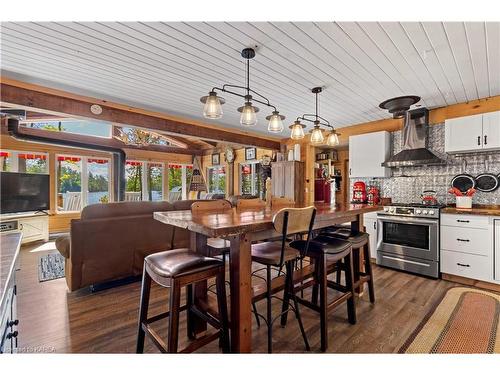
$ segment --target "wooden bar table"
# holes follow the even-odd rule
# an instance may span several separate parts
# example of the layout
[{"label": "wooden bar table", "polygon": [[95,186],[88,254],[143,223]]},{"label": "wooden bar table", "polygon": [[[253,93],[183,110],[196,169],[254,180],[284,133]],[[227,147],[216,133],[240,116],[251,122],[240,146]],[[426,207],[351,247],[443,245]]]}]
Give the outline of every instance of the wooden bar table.
[{"label": "wooden bar table", "polygon": [[[154,218],[163,223],[182,228],[188,229],[191,233],[191,249],[202,254],[207,254],[206,246],[207,238],[218,237],[228,239],[231,245],[230,250],[231,316],[231,344],[233,352],[246,353],[251,353],[252,313],[251,304],[252,296],[251,273],[252,268],[251,253],[251,242],[268,239],[277,236],[273,229],[272,218],[278,209],[251,209],[239,210],[234,208],[220,213],[208,211],[192,214],[190,210],[180,211],[154,212]],[[351,229],[357,231],[363,228],[363,214],[380,210],[380,207],[361,204],[353,205],[341,205],[315,204],[317,211],[314,229],[319,229],[333,225],[351,222]],[[206,283],[195,287],[195,297],[200,298],[206,298]]]}]

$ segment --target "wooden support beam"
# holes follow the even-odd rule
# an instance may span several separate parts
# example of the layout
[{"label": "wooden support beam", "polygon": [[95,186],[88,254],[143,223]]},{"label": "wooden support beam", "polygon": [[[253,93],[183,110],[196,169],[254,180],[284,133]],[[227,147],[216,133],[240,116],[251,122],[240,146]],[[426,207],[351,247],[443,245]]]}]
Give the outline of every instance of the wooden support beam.
[{"label": "wooden support beam", "polygon": [[[274,150],[279,150],[280,146],[279,140],[268,139],[247,133],[224,130],[193,122],[187,120],[183,121],[140,109],[118,105],[102,100],[85,97],[81,98],[73,94],[63,92],[58,90],[44,89],[38,86],[15,81],[1,77],[2,81],[0,85],[1,99],[2,104],[13,106],[20,106],[32,111],[48,111],[70,116],[74,116],[110,122],[118,124],[135,126],[164,132],[210,140],[254,146]],[[92,103],[100,105],[103,113],[96,115],[89,110]]]},{"label": "wooden support beam", "polygon": [[[33,135],[49,139],[72,141],[84,143],[90,145],[103,146],[122,149],[130,149],[170,153],[190,155],[202,155],[202,150],[158,145],[140,146],[126,145],[117,139],[97,137],[61,132],[49,131],[41,129],[25,127],[20,127],[20,132],[24,134]],[[2,124],[1,131],[2,135],[6,135],[8,134],[6,126]]]}]

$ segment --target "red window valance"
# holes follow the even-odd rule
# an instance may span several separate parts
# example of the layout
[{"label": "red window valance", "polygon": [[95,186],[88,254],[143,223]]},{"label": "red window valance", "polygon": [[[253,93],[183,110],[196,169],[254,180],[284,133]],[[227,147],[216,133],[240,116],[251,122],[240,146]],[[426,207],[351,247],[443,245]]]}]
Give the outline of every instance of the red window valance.
[{"label": "red window valance", "polygon": [[7,152],[5,152],[1,151],[0,153],[0,157],[9,157],[9,153]]},{"label": "red window valance", "polygon": [[59,161],[66,161],[77,162],[81,161],[81,158],[79,157],[61,156],[58,156],[57,159]]},{"label": "red window valance", "polygon": [[105,164],[109,163],[108,162],[108,160],[104,159],[90,159],[89,157],[88,162],[88,163]]},{"label": "red window valance", "polygon": [[133,161],[127,160],[126,163],[126,165],[135,166],[141,166],[142,164],[142,162],[137,161]]},{"label": "red window valance", "polygon": [[242,172],[244,174],[250,174],[251,172],[251,167],[247,165],[245,165],[244,167],[243,165]]},{"label": "red window valance", "polygon": [[46,155],[40,154],[18,154],[18,157],[22,159],[37,159],[46,160]]}]

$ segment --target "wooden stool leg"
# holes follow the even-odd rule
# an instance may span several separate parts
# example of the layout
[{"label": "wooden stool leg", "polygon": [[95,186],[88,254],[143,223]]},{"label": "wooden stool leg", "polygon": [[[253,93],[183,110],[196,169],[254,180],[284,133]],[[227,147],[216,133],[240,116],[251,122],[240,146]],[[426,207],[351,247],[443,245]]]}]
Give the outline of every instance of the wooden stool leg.
[{"label": "wooden stool leg", "polygon": [[360,276],[360,266],[361,268],[360,259],[360,253],[361,249],[357,248],[353,248],[352,252],[353,264],[354,272],[353,277],[355,285],[355,290],[358,294],[362,293],[362,286],[357,284],[359,284]]},{"label": "wooden stool leg", "polygon": [[319,274],[319,263],[318,258],[315,258],[313,262],[314,264],[314,277],[315,283],[313,284],[311,298],[311,303],[314,305],[318,305],[319,284],[319,279],[320,281]]},{"label": "wooden stool leg", "polygon": [[354,271],[353,269],[353,265],[352,252],[345,257],[345,273],[346,285],[347,289],[351,292],[351,297],[347,301],[348,319],[351,324],[356,324],[356,316],[355,295],[353,275]]},{"label": "wooden stool leg", "polygon": [[141,291],[140,304],[139,315],[138,330],[136,350],[136,353],[143,353],[144,349],[145,333],[142,327],[142,323],[146,321],[148,313],[149,302],[151,285],[151,278],[144,267],[143,272]]},{"label": "wooden stool leg", "polygon": [[194,285],[190,284],[186,286],[186,303],[187,307],[186,311],[187,319],[187,335],[190,340],[194,340],[196,337],[193,326],[193,315],[191,311],[191,307],[193,306],[194,302],[193,286]]},{"label": "wooden stool leg", "polygon": [[267,314],[266,314],[268,333],[268,353],[272,353],[272,323],[271,325],[272,319],[272,290],[271,285],[272,281],[271,274],[271,267],[267,265],[267,277],[266,281],[267,287],[267,293],[266,297],[267,305]]},{"label": "wooden stool leg", "polygon": [[375,303],[375,299],[374,282],[372,266],[370,256],[370,248],[369,241],[364,247],[364,252],[365,272],[368,276],[369,275],[368,285],[369,293],[369,298],[371,303]]},{"label": "wooden stool leg", "polygon": [[227,353],[230,351],[229,334],[228,325],[229,327],[228,317],[227,304],[225,282],[225,269],[216,278],[217,297],[219,318],[221,326],[220,329],[220,334],[222,346],[223,353]]},{"label": "wooden stool leg", "polygon": [[320,320],[321,342],[321,351],[324,352],[328,349],[328,340],[327,307],[327,266],[326,255],[322,255],[318,262],[319,272],[319,288],[320,310]]},{"label": "wooden stool leg", "polygon": [[342,261],[338,261],[336,265],[337,267],[336,278],[336,282],[337,284],[341,284],[341,279],[342,273],[341,275],[342,269]]},{"label": "wooden stool leg", "polygon": [[178,348],[178,340],[179,318],[180,302],[181,290],[179,281],[174,279],[170,288],[170,307],[169,320],[168,343],[168,353],[176,353]]}]

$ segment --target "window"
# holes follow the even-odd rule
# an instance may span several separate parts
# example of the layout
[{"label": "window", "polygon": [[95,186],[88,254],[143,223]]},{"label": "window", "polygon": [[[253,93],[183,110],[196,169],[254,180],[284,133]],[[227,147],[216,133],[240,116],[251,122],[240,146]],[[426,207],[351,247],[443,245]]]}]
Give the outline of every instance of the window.
[{"label": "window", "polygon": [[171,202],[187,199],[188,195],[188,191],[190,183],[192,176],[192,172],[193,165],[172,164],[168,164],[168,178],[169,194],[168,201]]},{"label": "window", "polygon": [[127,160],[125,170],[126,181],[125,198],[126,201],[138,201],[142,200],[143,184],[143,163],[139,161],[133,161]]},{"label": "window", "polygon": [[69,120],[57,121],[52,121],[32,122],[24,123],[23,126],[31,128],[40,129],[49,131],[62,132],[84,135],[111,138],[111,133],[112,125],[105,122],[75,120],[67,119]]},{"label": "window", "polygon": [[148,199],[151,201],[159,201],[163,200],[163,163],[147,163],[147,173]]},{"label": "window", "polygon": [[38,153],[22,151],[5,151],[1,150],[0,155],[1,171],[13,172],[30,173],[48,174],[48,155],[45,153]]},{"label": "window", "polygon": [[0,157],[1,171],[7,172],[11,172],[12,170],[12,153],[10,153],[6,151],[1,151],[0,153]]},{"label": "window", "polygon": [[157,162],[145,162],[141,161],[127,160],[126,163],[126,186],[125,201],[159,201],[163,200],[163,163]]},{"label": "window", "polygon": [[257,162],[253,163],[240,163],[240,194],[244,195],[246,194],[259,196],[259,197],[263,198],[263,184],[261,174],[261,167],[260,163]]},{"label": "window", "polygon": [[87,161],[88,185],[88,204],[102,203],[106,203],[110,202],[110,174],[109,159],[99,159],[89,158]]},{"label": "window", "polygon": [[225,166],[215,166],[213,167],[209,167],[207,175],[208,177],[208,193],[218,193],[225,194],[226,180]]},{"label": "window", "polygon": [[102,158],[90,158],[78,156],[62,155],[56,155],[57,202],[57,210],[64,212],[72,212],[79,211],[88,204],[107,203],[111,201],[110,178],[110,159]]},{"label": "window", "polygon": [[80,211],[82,208],[82,160],[80,157],[64,156],[58,156],[56,161],[57,175],[57,209],[60,211]]}]

